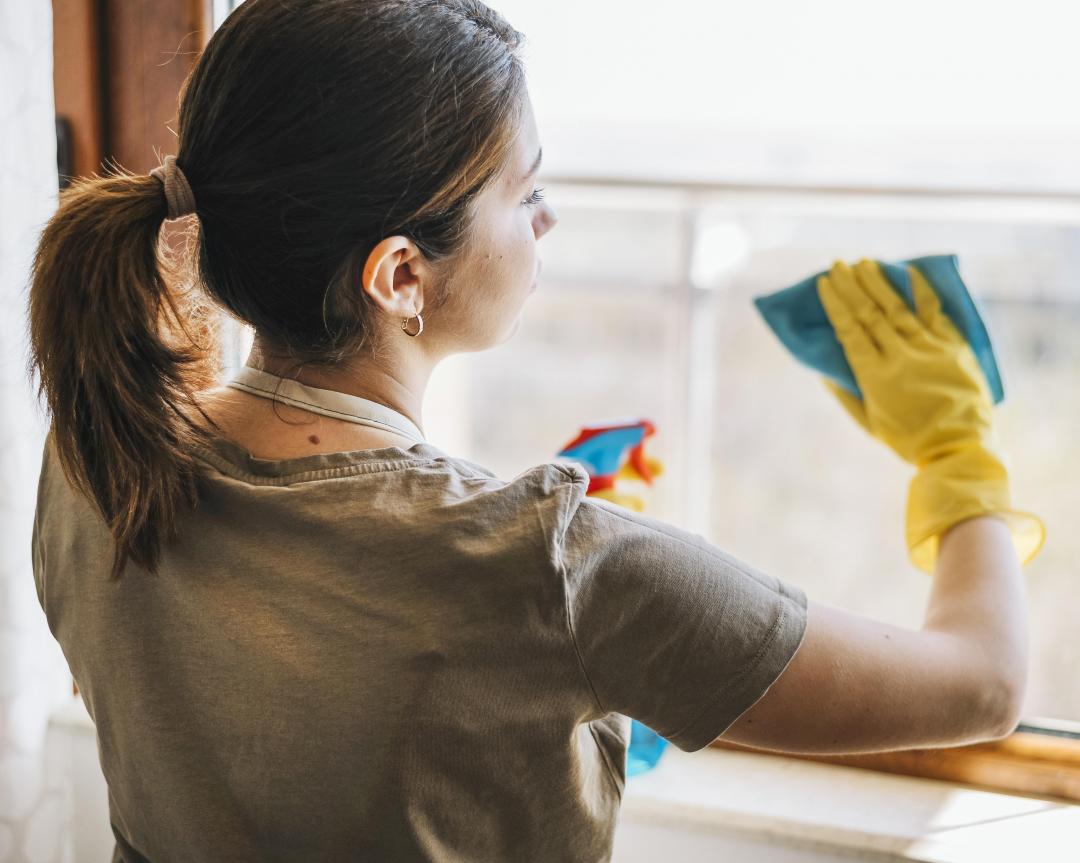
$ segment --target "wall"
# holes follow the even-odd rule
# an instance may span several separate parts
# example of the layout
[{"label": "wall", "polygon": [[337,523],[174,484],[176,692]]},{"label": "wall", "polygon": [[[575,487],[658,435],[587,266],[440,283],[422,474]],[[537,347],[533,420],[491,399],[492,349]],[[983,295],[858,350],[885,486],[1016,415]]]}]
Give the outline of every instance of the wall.
[{"label": "wall", "polygon": [[45,426],[26,376],[26,288],[31,258],[38,234],[55,208],[58,183],[55,152],[52,64],[52,19],[48,0],[1,0],[0,5],[0,137],[0,721],[0,863],[46,863],[71,859],[68,833],[70,797],[62,761],[46,771],[45,740],[48,718],[53,709],[71,700],[71,681],[64,655],[50,634],[36,594],[31,568],[30,541]]}]

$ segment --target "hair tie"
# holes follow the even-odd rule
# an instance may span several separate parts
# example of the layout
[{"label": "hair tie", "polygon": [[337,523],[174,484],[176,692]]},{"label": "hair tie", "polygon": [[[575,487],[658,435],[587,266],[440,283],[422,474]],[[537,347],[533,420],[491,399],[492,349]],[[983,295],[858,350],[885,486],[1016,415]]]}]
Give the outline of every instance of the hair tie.
[{"label": "hair tie", "polygon": [[168,219],[176,219],[195,212],[196,203],[192,189],[184,174],[177,163],[175,155],[167,155],[163,164],[150,171],[150,175],[156,178],[162,183],[168,204]]}]

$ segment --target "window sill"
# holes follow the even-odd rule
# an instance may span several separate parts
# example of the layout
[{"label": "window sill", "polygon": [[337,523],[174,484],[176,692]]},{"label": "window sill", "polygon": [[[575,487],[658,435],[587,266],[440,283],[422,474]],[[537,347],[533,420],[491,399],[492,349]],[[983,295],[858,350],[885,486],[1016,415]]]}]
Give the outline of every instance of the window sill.
[{"label": "window sill", "polygon": [[825,859],[823,851],[886,860],[944,863],[1038,860],[1042,863],[1076,860],[1075,837],[1080,835],[1080,805],[975,789],[939,780],[896,775],[769,754],[713,748],[690,754],[669,747],[654,770],[628,779],[620,821],[633,825],[650,824],[671,830],[702,835],[702,859],[717,848],[718,834],[727,834],[745,845],[801,847],[807,850],[803,858],[790,852],[783,859]]},{"label": "window sill", "polygon": [[[1049,801],[1070,804],[1080,803],[1080,726],[1071,722],[1037,718],[1030,725],[1022,723],[1020,729],[1001,740],[963,746],[855,755],[783,755],[791,758],[964,784],[982,790],[1008,794],[1036,796]],[[711,746],[738,751],[772,753],[725,741],[715,741]]]}]

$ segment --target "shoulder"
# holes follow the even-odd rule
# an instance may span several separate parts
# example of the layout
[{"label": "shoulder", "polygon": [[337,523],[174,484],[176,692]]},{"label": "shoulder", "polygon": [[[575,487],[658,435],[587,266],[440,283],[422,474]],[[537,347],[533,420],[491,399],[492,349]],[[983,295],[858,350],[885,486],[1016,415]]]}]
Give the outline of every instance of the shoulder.
[{"label": "shoulder", "polygon": [[453,502],[451,508],[443,508],[442,517],[470,533],[484,531],[494,547],[508,540],[512,554],[520,554],[525,548],[532,547],[551,563],[556,561],[569,524],[582,504],[592,500],[586,497],[590,478],[582,466],[575,463],[545,462],[530,466],[508,479],[497,476],[490,470],[466,459],[446,455],[428,468],[439,473],[443,499]]},{"label": "shoulder", "polygon": [[589,474],[580,464],[571,462],[545,462],[528,467],[509,479],[500,477],[488,468],[465,458],[450,455],[433,447],[428,447],[424,452],[432,457],[432,463],[443,470],[447,470],[464,479],[480,481],[480,485],[489,491],[528,498],[551,499],[568,507],[576,507],[585,496],[589,485]]},{"label": "shoulder", "polygon": [[500,478],[486,468],[464,459],[448,458],[458,475],[477,481],[479,488],[524,506],[528,511],[543,514],[551,514],[551,527],[560,532],[565,529],[566,523],[585,499],[589,484],[589,477],[584,468],[575,463],[546,462],[534,465],[521,471],[510,479]]}]

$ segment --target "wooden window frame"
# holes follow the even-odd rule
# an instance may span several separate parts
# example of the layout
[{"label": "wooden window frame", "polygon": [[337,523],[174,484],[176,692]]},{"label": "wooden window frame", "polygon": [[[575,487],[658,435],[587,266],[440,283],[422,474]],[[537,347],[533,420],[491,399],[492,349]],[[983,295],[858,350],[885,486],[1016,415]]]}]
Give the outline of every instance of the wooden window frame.
[{"label": "wooden window frame", "polygon": [[817,755],[776,752],[722,740],[713,741],[711,747],[794,758],[923,778],[943,780],[984,790],[1032,797],[1070,804],[1080,803],[1080,723],[1039,718],[1020,723],[1016,731],[1001,740],[964,746],[852,755]]},{"label": "wooden window frame", "polygon": [[[158,163],[157,153],[173,153],[179,87],[214,26],[212,0],[53,0],[56,111],[68,120],[72,131],[74,175],[98,173],[107,159],[134,171],[147,171]],[[1071,803],[1080,802],[1080,724],[1039,718],[1023,723],[1004,740],[953,748],[921,749],[863,755],[799,755],[763,750],[719,740],[711,746],[954,782],[985,789]]]}]

